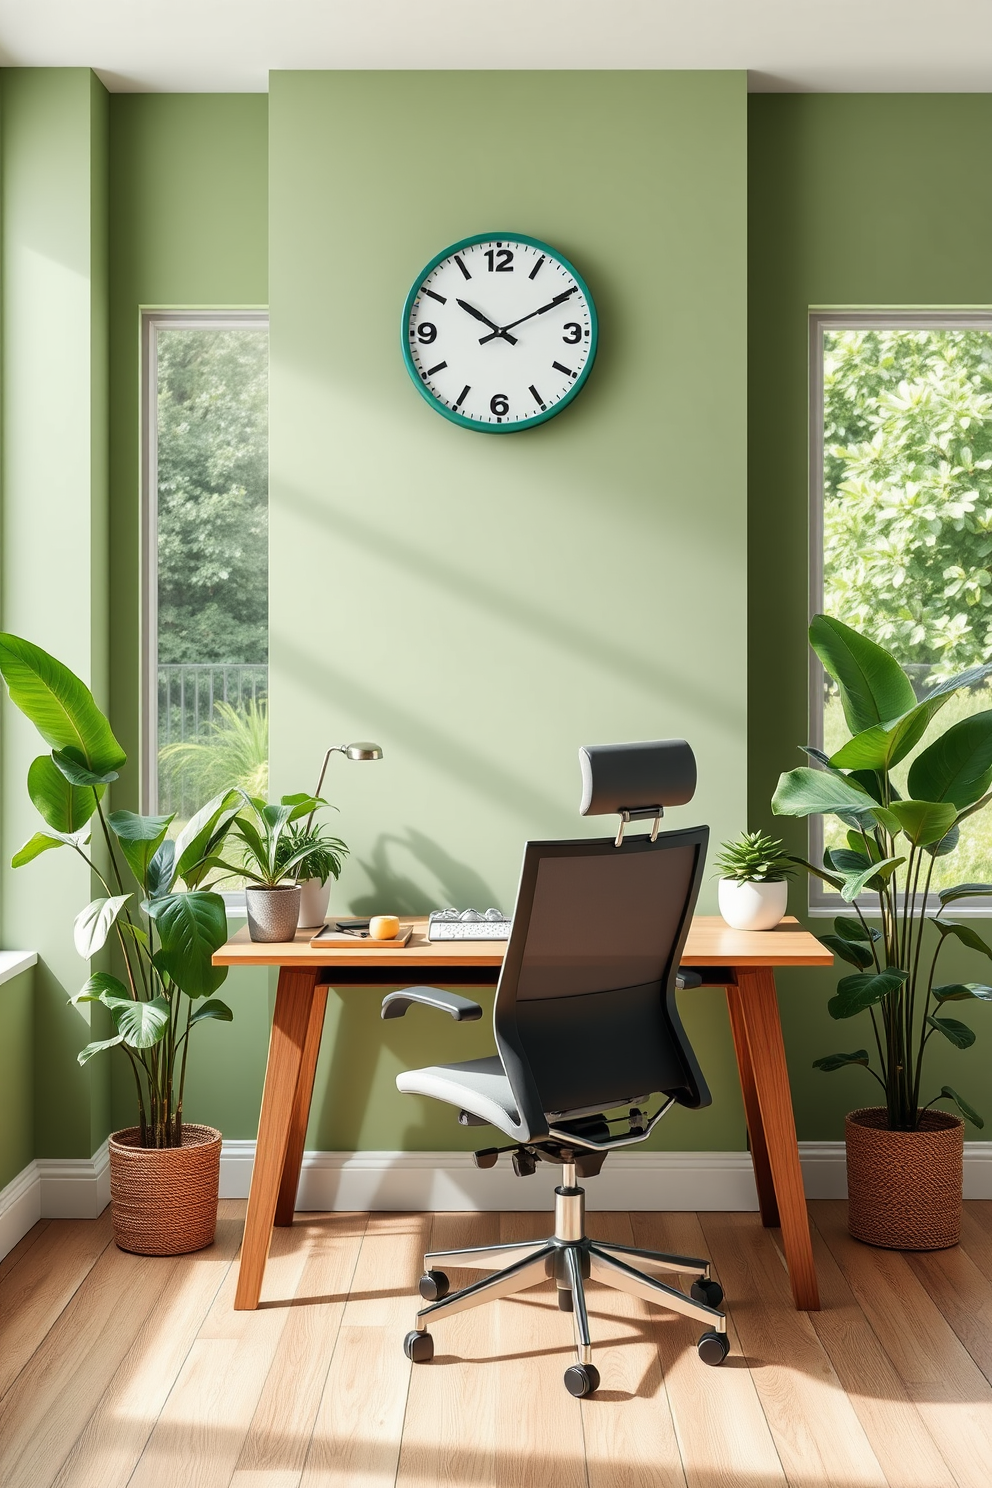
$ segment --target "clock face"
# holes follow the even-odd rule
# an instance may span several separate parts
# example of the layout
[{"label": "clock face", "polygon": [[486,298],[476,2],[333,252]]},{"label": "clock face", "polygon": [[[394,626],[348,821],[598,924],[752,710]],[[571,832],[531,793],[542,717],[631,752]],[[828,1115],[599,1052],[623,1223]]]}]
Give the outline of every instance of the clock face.
[{"label": "clock face", "polygon": [[546,244],[518,234],[486,234],[464,240],[444,250],[423,271],[407,296],[402,325],[403,349],[408,371],[423,396],[441,415],[464,426],[488,433],[514,432],[543,422],[562,410],[578,393],[591,370],[597,346],[597,320],[592,298],[582,278],[568,261]]}]

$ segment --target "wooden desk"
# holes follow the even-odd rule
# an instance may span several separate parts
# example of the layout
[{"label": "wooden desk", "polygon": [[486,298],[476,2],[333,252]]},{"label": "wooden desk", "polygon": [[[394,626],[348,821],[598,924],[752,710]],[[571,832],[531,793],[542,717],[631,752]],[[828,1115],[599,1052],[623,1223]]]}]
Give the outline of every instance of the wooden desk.
[{"label": "wooden desk", "polygon": [[[414,932],[406,948],[313,950],[310,931],[300,931],[293,943],[255,944],[244,927],[213,956],[214,965],[280,967],[236,1297],[235,1309],[252,1311],[258,1304],[273,1225],[292,1225],[328,990],[331,986],[364,985],[370,988],[419,984],[495,985],[506,942],[427,942],[426,919],[413,919]],[[741,932],[730,929],[719,917],[696,916],[680,964],[702,971],[705,986],[725,986],[749,1134],[761,1215],[764,1226],[780,1225],[796,1307],[808,1311],[820,1307],[774,979],[774,967],[831,966],[834,957],[791,917],[769,932]]]}]

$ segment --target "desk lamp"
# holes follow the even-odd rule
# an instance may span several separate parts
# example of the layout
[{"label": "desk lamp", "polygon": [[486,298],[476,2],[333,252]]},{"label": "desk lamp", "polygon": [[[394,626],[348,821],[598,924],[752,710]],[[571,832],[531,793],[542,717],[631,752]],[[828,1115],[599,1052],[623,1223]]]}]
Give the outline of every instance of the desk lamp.
[{"label": "desk lamp", "polygon": [[[330,758],[333,753],[341,753],[348,759],[354,761],[368,761],[381,760],[383,753],[382,747],[376,743],[368,741],[357,741],[345,745],[331,746],[325,754],[314,793],[315,798],[319,796]],[[315,807],[308,817],[305,830],[309,831],[317,808]]]}]

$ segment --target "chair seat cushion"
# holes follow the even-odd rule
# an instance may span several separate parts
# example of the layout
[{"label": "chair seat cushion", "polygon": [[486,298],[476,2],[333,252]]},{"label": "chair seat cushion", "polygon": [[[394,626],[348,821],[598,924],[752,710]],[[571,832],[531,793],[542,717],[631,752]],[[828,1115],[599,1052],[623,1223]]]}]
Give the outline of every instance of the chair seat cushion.
[{"label": "chair seat cushion", "polygon": [[453,1105],[512,1135],[519,1120],[508,1079],[497,1055],[458,1063],[420,1068],[401,1072],[395,1080],[400,1092],[425,1095]]}]

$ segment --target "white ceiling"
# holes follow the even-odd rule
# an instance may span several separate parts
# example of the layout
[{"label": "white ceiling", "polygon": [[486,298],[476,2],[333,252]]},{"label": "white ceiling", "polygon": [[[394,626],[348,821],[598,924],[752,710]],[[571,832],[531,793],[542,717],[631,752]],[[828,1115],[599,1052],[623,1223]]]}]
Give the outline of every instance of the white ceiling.
[{"label": "white ceiling", "polygon": [[567,68],[748,69],[752,91],[992,91],[992,5],[989,0],[0,0],[0,63],[29,66],[90,66],[112,91],[266,91],[269,69],[440,69]]}]

